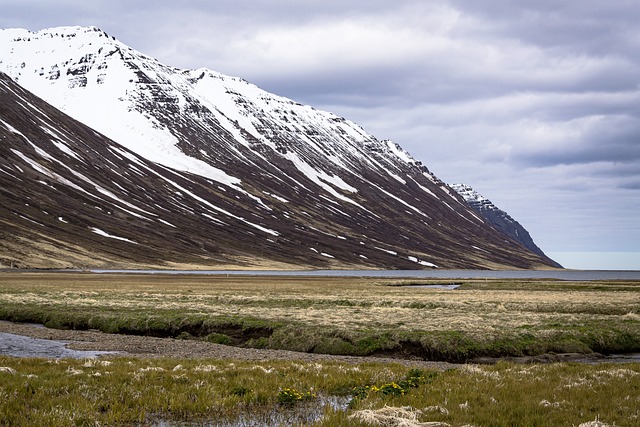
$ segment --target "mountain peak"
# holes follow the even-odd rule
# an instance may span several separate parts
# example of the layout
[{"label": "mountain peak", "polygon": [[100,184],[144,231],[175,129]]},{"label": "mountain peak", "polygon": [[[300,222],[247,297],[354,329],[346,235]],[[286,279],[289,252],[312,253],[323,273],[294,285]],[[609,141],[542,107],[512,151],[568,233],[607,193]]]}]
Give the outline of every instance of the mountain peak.
[{"label": "mountain peak", "polygon": [[115,40],[115,38],[110,36],[102,30],[94,26],[82,27],[84,26],[62,26],[44,29],[37,31],[33,31],[20,28],[0,29],[3,34],[12,36],[14,42],[27,41],[25,42],[48,40],[55,40],[77,38],[88,38],[103,37]]}]

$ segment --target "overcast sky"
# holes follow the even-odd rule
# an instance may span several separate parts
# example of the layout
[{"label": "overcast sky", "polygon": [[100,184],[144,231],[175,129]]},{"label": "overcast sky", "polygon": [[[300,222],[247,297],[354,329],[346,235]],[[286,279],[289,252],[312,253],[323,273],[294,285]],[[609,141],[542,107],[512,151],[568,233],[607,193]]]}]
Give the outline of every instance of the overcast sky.
[{"label": "overcast sky", "polygon": [[637,0],[440,0],[214,0],[171,1],[167,0],[0,0],[0,27],[36,30],[57,26],[95,25],[128,45],[167,64],[183,68],[207,68],[250,81],[268,91],[341,115],[359,124],[378,138],[395,140],[445,182],[470,184],[526,227],[540,248],[570,268],[640,268],[640,11]]}]

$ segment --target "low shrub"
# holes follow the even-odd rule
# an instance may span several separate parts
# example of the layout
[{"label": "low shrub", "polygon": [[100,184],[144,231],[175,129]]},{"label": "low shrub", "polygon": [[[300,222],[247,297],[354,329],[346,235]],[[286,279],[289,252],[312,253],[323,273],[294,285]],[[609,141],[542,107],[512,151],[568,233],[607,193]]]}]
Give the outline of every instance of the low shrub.
[{"label": "low shrub", "polygon": [[207,335],[204,339],[208,342],[218,344],[226,345],[230,345],[233,343],[232,339],[228,336],[224,334],[218,333],[212,333]]}]

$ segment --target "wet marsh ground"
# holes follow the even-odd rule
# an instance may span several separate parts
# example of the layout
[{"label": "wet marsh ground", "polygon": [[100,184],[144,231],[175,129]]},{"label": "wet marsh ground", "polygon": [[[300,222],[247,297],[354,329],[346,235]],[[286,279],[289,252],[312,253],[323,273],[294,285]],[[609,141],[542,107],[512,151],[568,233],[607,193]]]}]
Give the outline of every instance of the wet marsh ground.
[{"label": "wet marsh ground", "polygon": [[[518,364],[503,362],[489,366],[463,363],[450,370],[447,365],[428,367],[422,359],[436,359],[464,362],[478,356],[513,356],[572,351],[627,352],[640,350],[640,282],[577,282],[504,280],[456,281],[457,290],[411,287],[451,281],[305,277],[120,275],[68,273],[1,273],[0,278],[0,318],[13,321],[42,323],[50,327],[108,332],[164,337],[159,346],[190,344],[252,352],[259,347],[284,356],[276,360],[255,354],[256,360],[239,360],[232,356],[211,358],[181,356],[156,358],[121,356],[82,360],[0,357],[0,425],[24,426],[31,425],[187,425],[448,426],[632,426],[640,424],[640,364]],[[401,363],[376,359],[330,360],[303,360],[304,353],[284,353],[282,349],[321,353],[394,356]]]},{"label": "wet marsh ground", "polygon": [[399,364],[281,361],[245,361],[198,359],[141,358],[71,359],[54,360],[0,357],[0,425],[101,426],[189,426],[311,425],[318,426],[518,426],[636,426],[640,421],[640,364],[607,364],[597,365],[560,363],[524,365],[502,362],[492,366],[464,365],[447,371],[415,370]]}]

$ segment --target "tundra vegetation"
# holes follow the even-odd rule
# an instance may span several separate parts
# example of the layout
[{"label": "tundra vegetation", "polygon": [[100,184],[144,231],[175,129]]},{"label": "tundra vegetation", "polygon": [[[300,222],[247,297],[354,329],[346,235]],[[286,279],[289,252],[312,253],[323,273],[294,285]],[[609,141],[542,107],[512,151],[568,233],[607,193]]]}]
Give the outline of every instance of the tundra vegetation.
[{"label": "tundra vegetation", "polygon": [[547,280],[464,280],[456,290],[426,288],[419,285],[450,284],[436,281],[332,277],[216,276],[50,273],[3,274],[0,279],[0,320],[39,323],[52,328],[99,330],[103,332],[205,340],[216,343],[247,347],[295,350],[305,352],[351,355],[385,355],[465,362],[477,357],[529,356],[547,353],[620,353],[640,351],[640,282],[570,282]]},{"label": "tundra vegetation", "polygon": [[[97,329],[107,332],[194,339],[246,347],[284,348],[310,352],[437,359],[464,362],[479,356],[515,356],[557,352],[627,352],[640,350],[640,282],[568,282],[545,280],[463,280],[455,291],[418,286],[451,283],[447,281],[311,277],[125,275],[65,273],[2,273],[0,280],[0,319],[41,323],[54,328]],[[504,361],[492,366],[465,364],[448,371],[420,370],[406,363],[316,362],[289,360],[260,361],[111,357],[94,360],[49,360],[0,357],[0,425],[179,425],[183,422],[207,425],[273,425],[498,426],[509,425],[628,426],[640,424],[640,364],[515,364]]]},{"label": "tundra vegetation", "polygon": [[54,426],[191,425],[243,426],[248,425],[382,426],[509,426],[635,426],[640,419],[640,364],[611,364],[593,365],[568,363],[521,365],[503,362],[490,366],[466,365],[446,371],[423,371],[396,364],[277,361],[250,362],[225,360],[113,358],[80,360],[72,359],[53,360],[0,357],[0,425],[21,426],[46,425]]}]

